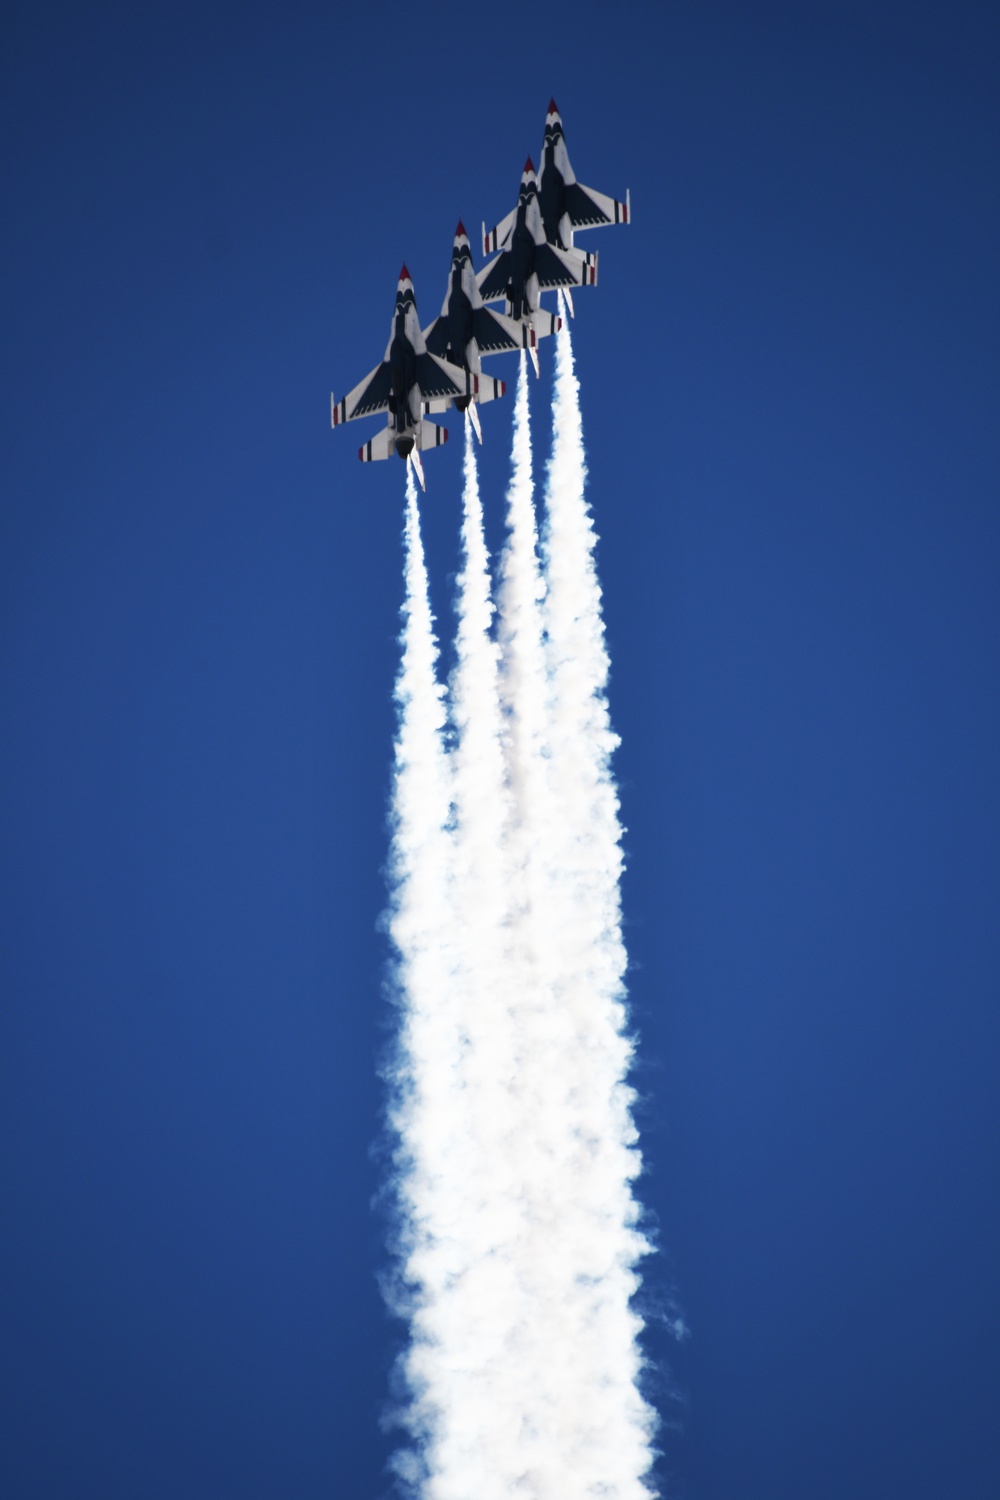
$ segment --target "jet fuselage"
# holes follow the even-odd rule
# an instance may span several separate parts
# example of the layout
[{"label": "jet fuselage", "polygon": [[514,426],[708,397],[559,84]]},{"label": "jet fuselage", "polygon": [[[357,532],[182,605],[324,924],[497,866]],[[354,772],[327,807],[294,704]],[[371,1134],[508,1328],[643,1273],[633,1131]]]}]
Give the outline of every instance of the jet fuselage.
[{"label": "jet fuselage", "polygon": [[412,425],[412,416],[409,397],[416,380],[416,353],[405,329],[405,309],[399,309],[396,314],[394,334],[389,355],[390,389],[388,400],[388,408],[394,420],[396,452],[403,458],[413,445],[412,435],[407,436],[407,431]]},{"label": "jet fuselage", "polygon": [[511,237],[507,299],[511,309],[511,316],[517,319],[527,316],[533,311],[527,297],[527,284],[534,269],[536,241],[526,223],[527,203],[522,201],[518,206],[516,222]]},{"label": "jet fuselage", "polygon": [[463,284],[463,266],[457,262],[452,269],[451,290],[448,303],[448,359],[461,367],[466,367],[466,350],[473,336],[473,308]]},{"label": "jet fuselage", "polygon": [[551,127],[546,127],[545,142],[543,149],[538,192],[540,208],[547,242],[568,250],[571,246],[564,244],[560,226],[562,218],[566,211],[566,184],[556,162],[556,139]]}]

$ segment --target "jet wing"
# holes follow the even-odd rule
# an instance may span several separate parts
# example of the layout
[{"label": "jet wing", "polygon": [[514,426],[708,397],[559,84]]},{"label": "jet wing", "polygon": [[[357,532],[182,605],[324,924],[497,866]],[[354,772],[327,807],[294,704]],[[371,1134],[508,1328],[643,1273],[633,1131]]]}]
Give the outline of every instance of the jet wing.
[{"label": "jet wing", "polygon": [[517,204],[515,208],[488,233],[487,233],[483,224],[483,254],[488,255],[496,251],[507,242],[516,221]]},{"label": "jet wing", "polygon": [[485,267],[476,277],[478,287],[484,302],[505,298],[509,277],[510,252],[504,251]]},{"label": "jet wing", "polygon": [[532,316],[532,327],[484,307],[474,313],[473,326],[477,344],[482,355],[532,347],[538,338],[556,332],[561,322],[558,316],[539,308]]},{"label": "jet wing", "polygon": [[416,382],[419,387],[422,401],[427,402],[447,398],[452,399],[472,393],[471,381],[475,379],[467,372],[439,357],[427,352],[416,356]]},{"label": "jet wing", "polygon": [[[535,248],[533,274],[537,275],[539,291],[585,285],[597,285],[597,256],[573,250],[569,251],[543,243]],[[479,273],[477,283],[484,302],[505,299],[509,278],[510,252],[505,251]]]},{"label": "jet wing", "polygon": [[597,227],[631,222],[630,199],[629,193],[624,203],[574,182],[565,187],[565,206],[573,229]]},{"label": "jet wing", "polygon": [[523,346],[523,339],[518,325],[511,320],[485,307],[480,307],[473,312],[473,334],[481,355],[518,350]]},{"label": "jet wing", "polygon": [[331,395],[331,425],[335,427],[341,423],[388,409],[388,402],[391,386],[389,364],[384,361],[337,404]]},{"label": "jet wing", "polygon": [[[474,402],[485,403],[499,398],[506,392],[506,382],[481,374],[470,374],[469,379],[469,394]],[[422,410],[426,413],[442,413],[452,405],[452,398],[444,398],[427,400],[422,403]]]},{"label": "jet wing", "polygon": [[426,350],[430,354],[441,358],[445,357],[448,347],[448,333],[447,318],[443,316],[434,320],[423,333]]},{"label": "jet wing", "polygon": [[[473,336],[481,356],[502,352],[514,352],[526,347],[531,341],[531,331],[522,324],[483,306],[473,310],[472,321]],[[438,318],[424,332],[427,352],[444,359],[448,346],[447,318]],[[535,338],[555,331],[559,325],[558,316],[540,311],[535,314]],[[506,282],[498,295],[504,296]]]}]

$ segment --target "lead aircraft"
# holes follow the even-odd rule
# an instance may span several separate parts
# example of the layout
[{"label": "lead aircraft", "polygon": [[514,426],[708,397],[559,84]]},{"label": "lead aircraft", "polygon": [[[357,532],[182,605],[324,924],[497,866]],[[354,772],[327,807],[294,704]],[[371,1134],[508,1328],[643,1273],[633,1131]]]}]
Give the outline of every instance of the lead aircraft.
[{"label": "lead aircraft", "polygon": [[420,452],[442,444],[449,438],[447,429],[427,420],[423,413],[443,411],[452,405],[465,409],[473,402],[493,400],[505,393],[505,383],[452,363],[427,350],[418,319],[412,280],[404,263],[398,282],[392,328],[383,361],[339,403],[331,393],[331,423],[333,427],[357,418],[388,411],[388,426],[358,450],[362,463],[386,459],[394,453],[413,465],[422,488],[426,487]]},{"label": "lead aircraft", "polygon": [[546,239],[549,244],[568,250],[573,248],[573,230],[631,222],[630,195],[623,202],[578,184],[568,157],[561,118],[553,98],[547,112],[539,178],[539,201]]},{"label": "lead aircraft", "polygon": [[541,320],[540,293],[551,288],[566,291],[575,286],[597,285],[597,256],[547,242],[541,210],[535,169],[529,157],[523,170],[517,206],[488,233],[483,229],[484,255],[500,249],[497,257],[479,273],[476,279],[483,302],[505,299],[507,316],[536,330]]},{"label": "lead aircraft", "polygon": [[[541,309],[532,323],[517,322],[485,306],[476,282],[468,236],[460,219],[455,234],[448,287],[440,316],[423,331],[428,351],[472,373],[480,374],[482,355],[527,349],[538,374],[537,339],[557,331],[562,319]],[[474,402],[467,408],[480,441],[482,437],[475,406]],[[456,408],[463,409],[463,400],[455,401]]]}]

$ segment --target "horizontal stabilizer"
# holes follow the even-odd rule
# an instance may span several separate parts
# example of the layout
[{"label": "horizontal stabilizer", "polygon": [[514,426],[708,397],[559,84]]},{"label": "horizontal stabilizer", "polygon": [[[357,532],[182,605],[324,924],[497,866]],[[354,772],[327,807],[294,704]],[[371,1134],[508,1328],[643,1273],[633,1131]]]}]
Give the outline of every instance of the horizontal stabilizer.
[{"label": "horizontal stabilizer", "polygon": [[361,462],[371,462],[387,459],[394,455],[393,430],[387,426],[372,439],[360,447],[358,456]]},{"label": "horizontal stabilizer", "polygon": [[[530,331],[533,336],[532,342],[537,342],[537,339],[555,334],[562,325],[561,317],[544,309],[540,308],[532,314],[532,327]],[[528,330],[525,329],[525,346],[528,342]]]},{"label": "horizontal stabilizer", "polygon": [[476,378],[475,401],[482,403],[492,401],[503,396],[506,390],[505,382],[480,373]]},{"label": "horizontal stabilizer", "polygon": [[[359,459],[363,462],[373,462],[390,458],[396,454],[396,435],[393,429],[387,426],[359,449]],[[422,418],[419,425],[409,430],[401,441],[405,445],[407,436],[411,439],[411,446],[421,450],[443,445],[448,439],[448,429]]]},{"label": "horizontal stabilizer", "polygon": [[562,287],[597,285],[597,255],[573,250],[567,251],[547,244],[536,249],[535,268],[540,289],[556,289]]},{"label": "horizontal stabilizer", "polygon": [[422,451],[442,445],[448,440],[449,433],[447,428],[422,418],[417,429],[417,447]]}]

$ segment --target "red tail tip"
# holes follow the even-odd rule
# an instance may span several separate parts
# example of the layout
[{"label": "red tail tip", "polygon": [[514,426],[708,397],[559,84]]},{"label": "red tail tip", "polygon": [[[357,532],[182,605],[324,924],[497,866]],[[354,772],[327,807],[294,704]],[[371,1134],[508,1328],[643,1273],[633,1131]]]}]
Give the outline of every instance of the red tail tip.
[{"label": "red tail tip", "polygon": [[524,173],[533,172],[535,171],[532,160],[529,155],[526,161],[524,169]]},{"label": "red tail tip", "polygon": [[456,231],[456,237],[461,236],[468,237],[463,222],[459,219]]},{"label": "red tail tip", "polygon": [[550,101],[548,109],[548,114],[558,114],[558,110],[554,98],[550,98]]},{"label": "red tail tip", "polygon": [[399,280],[401,281],[411,279],[406,264],[404,263],[401,270]]}]

